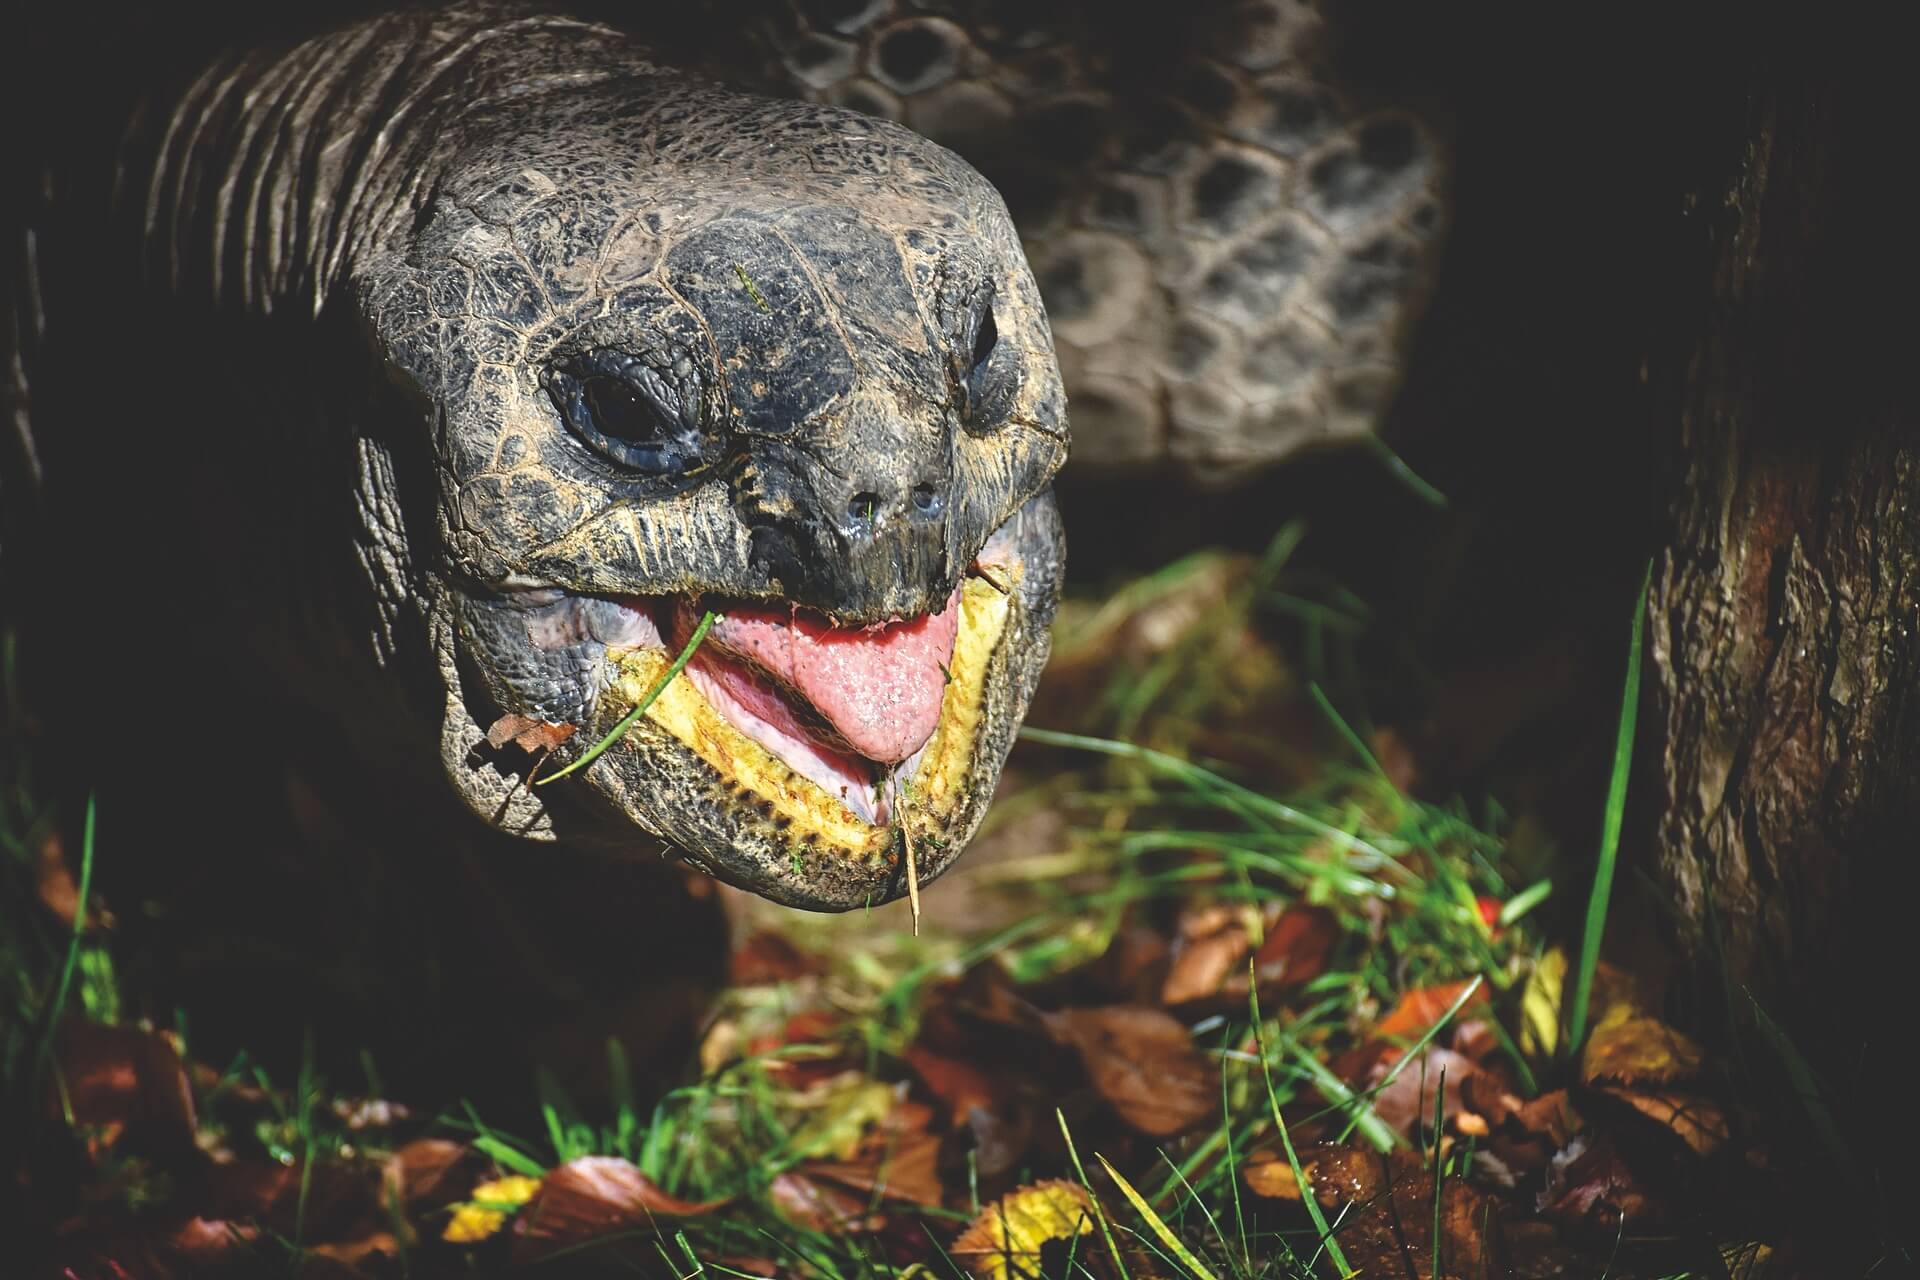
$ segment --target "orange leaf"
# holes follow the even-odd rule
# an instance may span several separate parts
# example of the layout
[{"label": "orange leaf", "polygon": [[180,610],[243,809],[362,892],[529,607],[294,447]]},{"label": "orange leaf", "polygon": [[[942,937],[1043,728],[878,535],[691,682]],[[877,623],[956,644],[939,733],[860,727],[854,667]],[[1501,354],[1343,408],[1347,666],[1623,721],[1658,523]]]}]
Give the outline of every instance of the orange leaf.
[{"label": "orange leaf", "polygon": [[[1471,979],[1455,982],[1443,983],[1406,993],[1392,1011],[1376,1025],[1375,1033],[1378,1037],[1410,1041],[1417,1039],[1435,1025],[1467,988]],[[1475,1011],[1485,1011],[1486,1003],[1484,995],[1476,997],[1461,1010],[1461,1017],[1469,1016]]]},{"label": "orange leaf", "polygon": [[491,747],[498,749],[510,742],[530,754],[553,750],[573,736],[578,727],[538,721],[515,713],[507,713],[494,722],[487,731],[486,740]]}]

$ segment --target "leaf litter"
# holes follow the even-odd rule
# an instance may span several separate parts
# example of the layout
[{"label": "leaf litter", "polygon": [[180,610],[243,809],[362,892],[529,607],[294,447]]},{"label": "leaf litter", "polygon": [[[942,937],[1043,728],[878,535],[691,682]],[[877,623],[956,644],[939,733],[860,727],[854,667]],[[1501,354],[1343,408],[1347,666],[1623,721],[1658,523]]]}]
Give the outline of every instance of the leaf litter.
[{"label": "leaf litter", "polygon": [[[714,1007],[687,1081],[643,1111],[628,1097],[591,1123],[554,1113],[547,1142],[497,1132],[472,1111],[418,1116],[401,1102],[274,1080],[244,1060],[223,1069],[193,1061],[173,1031],[89,1019],[105,994],[66,1014],[50,1041],[57,1070],[33,1102],[38,1137],[66,1153],[8,1170],[52,1222],[53,1258],[71,1276],[245,1275],[276,1259],[311,1275],[429,1277],[580,1264],[666,1275],[1081,1277],[1498,1276],[1688,1274],[1677,1240],[1699,1241],[1723,1272],[1765,1275],[1774,1251],[1710,1220],[1704,1187],[1762,1164],[1709,1056],[1604,964],[1591,977],[1591,1032],[1570,1058],[1563,1028],[1569,965],[1529,914],[1547,889],[1512,879],[1497,825],[1405,794],[1421,763],[1391,731],[1327,730],[1328,701],[1283,659],[1266,605],[1334,632],[1360,619],[1352,601],[1309,604],[1287,594],[1282,553],[1261,560],[1196,556],[1095,606],[1068,601],[1036,724],[1010,771],[1024,789],[1000,802],[1006,828],[1041,832],[1042,845],[984,837],[966,919],[942,917],[949,882],[925,887],[926,935],[888,915],[827,921],[740,903],[731,987]],[[20,864],[33,905],[54,932],[74,926],[80,890],[43,839]],[[490,735],[532,751],[559,747],[562,730],[508,718]],[[94,925],[76,951],[106,955],[111,931]]]}]

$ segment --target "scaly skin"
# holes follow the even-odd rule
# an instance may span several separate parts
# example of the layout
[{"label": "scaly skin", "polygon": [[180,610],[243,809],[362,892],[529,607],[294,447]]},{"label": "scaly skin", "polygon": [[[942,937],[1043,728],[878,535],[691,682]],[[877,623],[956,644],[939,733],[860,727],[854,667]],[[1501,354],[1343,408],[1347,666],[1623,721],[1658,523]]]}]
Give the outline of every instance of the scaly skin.
[{"label": "scaly skin", "polygon": [[[963,160],[902,128],[831,107],[751,97],[655,63],[641,44],[593,25],[479,9],[385,19],[211,70],[170,113],[156,162],[140,176],[149,256],[181,294],[200,289],[243,314],[354,311],[369,360],[390,385],[352,429],[365,449],[362,558],[387,603],[388,662],[419,668],[424,644],[444,692],[437,731],[443,769],[476,815],[523,835],[652,851],[660,836],[718,875],[792,904],[835,910],[902,894],[908,838],[922,879],[947,867],[976,827],[1046,654],[1063,548],[1047,485],[1068,450],[1063,393],[1039,296],[1000,198]],[[936,743],[897,772],[908,802],[878,826],[738,736],[722,745],[691,727],[686,682],[577,780],[529,788],[525,756],[488,747],[486,730],[506,714],[576,730],[555,760],[577,757],[645,692],[631,674],[666,657],[645,624],[669,597],[786,602],[856,627],[936,611],[967,578],[966,610]],[[568,428],[555,374],[610,354],[646,367],[701,424],[710,453],[685,474],[650,475],[607,458]],[[963,362],[987,311],[997,336],[978,374]],[[966,576],[998,529],[987,579]],[[433,484],[407,491],[423,460]]]},{"label": "scaly skin", "polygon": [[[53,506],[94,540],[65,539],[76,578],[133,548],[216,584],[289,685],[336,720],[371,770],[410,779],[429,761],[471,812],[509,833],[630,852],[667,842],[722,876],[796,905],[843,908],[898,895],[908,839],[924,879],[948,866],[978,822],[1044,659],[1063,548],[1047,485],[1066,455],[1065,367],[1083,463],[1230,479],[1314,444],[1371,430],[1397,380],[1401,335],[1420,295],[1437,227],[1438,150],[1407,117],[1352,107],[1326,81],[1316,12],[1291,0],[1206,0],[1160,25],[1113,23],[1105,6],[801,2],[716,0],[743,38],[675,45],[524,9],[476,4],[395,16],[227,56],[149,103],[122,140],[114,195],[123,234],[95,234],[86,182],[49,182],[12,296],[8,420],[79,459],[54,468]],[[927,612],[964,582],[970,607],[935,743],[903,769],[905,817],[875,827],[674,693],[580,778],[529,788],[526,755],[488,742],[508,716],[573,730],[553,762],[571,760],[621,718],[668,655],[638,600],[784,601],[857,625]],[[641,475],[591,449],[565,415],[562,377],[610,353],[648,370],[702,429],[699,464],[683,474]],[[96,518],[85,482],[99,352],[166,406],[167,441],[131,434],[111,454],[121,486]],[[952,143],[1006,186],[1021,225],[968,162],[875,114]],[[998,529],[994,600],[969,571]],[[988,313],[998,331],[974,387],[970,350]],[[171,546],[182,511],[208,515],[206,538]],[[703,78],[692,67],[807,102],[754,97]]]}]

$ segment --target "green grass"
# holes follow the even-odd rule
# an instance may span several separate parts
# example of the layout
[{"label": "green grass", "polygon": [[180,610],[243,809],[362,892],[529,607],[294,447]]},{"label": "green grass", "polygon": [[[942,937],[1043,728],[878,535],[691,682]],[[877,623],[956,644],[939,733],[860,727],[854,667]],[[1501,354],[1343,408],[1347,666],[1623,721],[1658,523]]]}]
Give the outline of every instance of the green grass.
[{"label": "green grass", "polygon": [[640,700],[616,724],[609,732],[572,763],[539,781],[536,785],[549,784],[587,767],[614,744],[622,739],[661,695],[672,681],[683,670],[707,635],[718,616],[709,609],[704,614],[687,642],[666,670]]},{"label": "green grass", "polygon": [[[1018,984],[1048,979],[1101,955],[1128,922],[1198,901],[1251,906],[1281,902],[1325,907],[1340,928],[1325,971],[1277,1006],[1199,1022],[1194,1038],[1221,1066],[1218,1120],[1161,1151],[1080,1150],[1060,1119],[1071,1165],[1029,1164],[1020,1181],[1062,1175],[1102,1189],[1100,1250],[1154,1259],[1165,1272],[1233,1280],[1276,1280],[1349,1271],[1338,1218],[1295,1230],[1244,1197],[1239,1172],[1251,1156],[1278,1147],[1299,1166],[1287,1124],[1358,1135],[1379,1149],[1403,1141],[1373,1115],[1375,1089],[1352,1091],[1324,1063],[1364,1039],[1374,1019],[1408,990],[1469,978],[1478,984],[1400,1054],[1397,1073],[1481,990],[1499,1006],[1517,994],[1538,941],[1531,914],[1549,889],[1509,879],[1500,832],[1456,806],[1431,805],[1399,793],[1331,697],[1311,688],[1334,742],[1313,781],[1282,793],[1236,765],[1196,757],[1187,727],[1236,695],[1220,669],[1230,635],[1258,614],[1299,621],[1302,611],[1270,608],[1280,598],[1321,610],[1301,623],[1339,645],[1349,633],[1325,620],[1363,617],[1363,607],[1286,576],[1304,530],[1292,525],[1193,633],[1113,683],[1098,701],[1101,733],[1026,729],[1028,768],[1044,763],[1048,776],[1030,803],[1055,807],[1066,819],[1061,843],[991,872],[1020,903],[1012,923],[974,935],[872,932],[852,948],[823,919],[794,917],[792,937],[829,958],[830,972],[819,984],[841,1016],[832,1043],[743,1056],[642,1106],[618,1046],[609,1049],[610,1102],[598,1110],[578,1105],[549,1080],[536,1084],[542,1133],[506,1134],[469,1107],[439,1118],[437,1128],[468,1141],[503,1170],[535,1177],[581,1154],[621,1155],[680,1200],[729,1200],[727,1211],[678,1222],[648,1244],[678,1274],[726,1274],[725,1257],[770,1256],[815,1276],[863,1278],[901,1275],[871,1237],[818,1232],[782,1217],[773,1184],[870,1119],[876,1099],[866,1081],[896,1082],[935,987],[975,965],[994,964]],[[217,1126],[244,1085],[261,1088],[277,1109],[244,1138],[310,1174],[311,1158],[342,1159],[351,1142],[335,1125],[310,1057],[289,1099],[243,1058],[201,1097],[202,1114]],[[779,1027],[803,994],[777,986],[729,991],[715,1015],[748,1030]],[[802,1096],[785,1084],[774,1064],[830,1054],[862,1069],[836,1096]],[[573,768],[583,767],[629,726],[683,666],[712,623],[711,613],[651,693]],[[43,816],[17,821],[26,792],[9,790],[4,838],[14,867]],[[925,1208],[893,1211],[920,1221],[937,1244],[954,1238],[968,1214]],[[83,982],[88,950],[55,938],[21,970],[50,975],[63,948]],[[1158,598],[1218,563],[1194,560],[1175,567],[1138,594]],[[1490,895],[1503,903],[1499,936],[1482,922],[1476,900]],[[959,1275],[951,1260],[931,1256],[920,1274]],[[287,1249],[310,1245],[304,1206]],[[1061,1275],[1094,1275],[1083,1251]],[[46,1009],[52,985],[41,978],[30,1006]],[[587,1248],[631,1249],[631,1238]]]},{"label": "green grass", "polygon": [[1620,716],[1594,878],[1586,911],[1581,950],[1562,1043],[1566,1057],[1576,1059],[1585,1041],[1594,975],[1597,969],[1616,867],[1633,750],[1640,693],[1643,625],[1653,566],[1650,560],[1634,598]]}]

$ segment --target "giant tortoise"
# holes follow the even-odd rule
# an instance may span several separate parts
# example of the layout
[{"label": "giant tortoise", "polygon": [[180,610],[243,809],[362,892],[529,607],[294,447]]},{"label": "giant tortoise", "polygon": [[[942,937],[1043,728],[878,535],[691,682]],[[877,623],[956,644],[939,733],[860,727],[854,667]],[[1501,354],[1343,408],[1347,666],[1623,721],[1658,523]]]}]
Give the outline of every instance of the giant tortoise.
[{"label": "giant tortoise", "polygon": [[[1050,485],[1070,454],[1086,476],[1173,478],[1219,489],[1304,450],[1370,433],[1387,406],[1442,222],[1442,149],[1412,114],[1343,96],[1323,18],[1299,0],[1224,0],[1174,7],[955,0],[732,0],[681,7],[467,3],[384,12],[231,5],[120,18],[45,7],[25,19],[8,83],[18,154],[7,199],[7,427],[0,455],[0,554],[10,623],[23,628],[31,697],[75,789],[99,777],[104,831],[131,927],[172,927],[145,955],[233,986],[249,1011],[298,982],[385,999],[403,1031],[465,990],[490,1011],[509,980],[544,981],[536,1006],[657,991],[698,946],[668,942],[690,899],[658,885],[663,853],[781,903],[833,911],[890,901],[951,866],[979,824],[1046,658],[1065,545]],[[412,944],[441,995],[416,999],[396,960],[348,960],[355,939],[381,932]],[[453,947],[425,919],[439,898],[451,917],[489,913],[482,944]],[[211,941],[237,913],[256,918],[247,948]],[[578,952],[596,976],[584,988],[555,976]],[[505,948],[496,975],[478,976],[475,954]],[[294,846],[268,831],[291,808]]]}]

